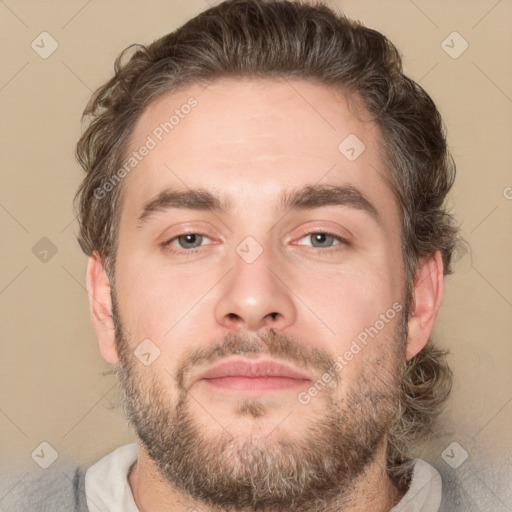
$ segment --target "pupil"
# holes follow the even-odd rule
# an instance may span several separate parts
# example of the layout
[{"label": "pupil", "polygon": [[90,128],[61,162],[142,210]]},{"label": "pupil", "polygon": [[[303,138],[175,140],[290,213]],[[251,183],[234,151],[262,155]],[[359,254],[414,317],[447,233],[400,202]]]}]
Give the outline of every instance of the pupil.
[{"label": "pupil", "polygon": [[325,243],[327,235],[324,233],[318,233],[316,234],[315,235],[316,241],[321,244]]},{"label": "pupil", "polygon": [[193,234],[187,234],[183,236],[184,240],[183,242],[187,247],[187,243],[188,244],[195,246],[197,243],[197,239],[195,238],[199,235]]}]

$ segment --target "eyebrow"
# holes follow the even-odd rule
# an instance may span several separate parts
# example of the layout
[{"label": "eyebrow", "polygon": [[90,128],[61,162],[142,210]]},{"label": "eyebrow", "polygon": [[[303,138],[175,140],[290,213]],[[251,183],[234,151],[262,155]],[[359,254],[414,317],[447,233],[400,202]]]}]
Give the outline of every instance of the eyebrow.
[{"label": "eyebrow", "polygon": [[[292,210],[309,210],[325,206],[344,206],[366,212],[380,227],[381,219],[378,210],[374,205],[359,189],[352,185],[346,185],[340,186],[336,185],[314,184],[295,190],[285,192],[281,198],[281,209],[285,211]],[[227,213],[230,208],[231,202],[203,188],[178,189],[170,188],[161,192],[145,204],[138,219],[137,227],[141,227],[150,217],[159,212],[163,212],[169,209],[182,209],[203,211],[210,210],[216,213]]]}]

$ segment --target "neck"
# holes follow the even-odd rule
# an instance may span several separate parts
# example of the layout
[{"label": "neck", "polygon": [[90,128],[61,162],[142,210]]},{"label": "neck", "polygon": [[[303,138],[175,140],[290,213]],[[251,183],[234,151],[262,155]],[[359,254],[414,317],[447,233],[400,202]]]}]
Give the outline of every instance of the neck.
[{"label": "neck", "polygon": [[[203,512],[220,512],[217,508],[208,507],[205,503],[194,500],[190,495],[182,493],[162,477],[155,464],[149,457],[143,446],[140,444],[138,458],[131,470],[128,479],[136,505],[140,512],[153,512],[164,510],[171,512],[188,512],[192,510],[199,510]],[[388,476],[386,470],[385,443],[383,449],[379,449],[373,461],[362,475],[355,479],[349,494],[344,494],[342,499],[338,502],[327,504],[321,509],[327,512],[361,512],[369,510],[376,512],[388,512],[403,498],[403,493],[399,491]]]}]

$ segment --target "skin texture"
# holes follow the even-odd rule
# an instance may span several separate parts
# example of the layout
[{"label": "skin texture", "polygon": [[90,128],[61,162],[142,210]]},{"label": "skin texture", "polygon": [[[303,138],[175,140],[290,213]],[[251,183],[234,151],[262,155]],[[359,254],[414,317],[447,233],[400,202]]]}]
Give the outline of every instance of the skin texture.
[{"label": "skin texture", "polygon": [[[305,406],[296,398],[324,374],[329,362],[346,353],[357,336],[396,304],[404,305],[404,273],[400,237],[400,212],[385,178],[386,170],[380,151],[380,130],[358,102],[326,87],[301,80],[221,80],[204,87],[197,85],[166,95],[150,104],[138,121],[130,145],[131,152],[143,145],[154,129],[192,96],[198,103],[124,179],[116,267],[114,312],[110,284],[99,255],[90,256],[87,277],[92,317],[102,355],[110,363],[124,367],[124,386],[133,415],[155,415],[177,423],[177,405],[185,402],[188,420],[202,441],[213,448],[226,441],[226,451],[217,453],[218,471],[230,466],[240,476],[269,460],[257,457],[267,449],[275,466],[284,460],[280,440],[304,448],[313,436],[311,426],[319,427],[319,440],[330,441],[326,420],[334,415],[334,425],[344,418],[348,440],[350,427],[358,430],[371,415],[375,421],[371,430],[386,426],[391,418],[400,365],[420,351],[426,343],[443,297],[443,270],[439,251],[419,264],[413,295],[414,316],[395,315],[337,375],[336,379]],[[249,394],[214,388],[204,381],[195,381],[201,371],[246,349],[246,357],[280,358],[312,379],[297,387]],[[317,510],[388,511],[400,497],[385,472],[385,438],[374,435],[375,447],[357,475],[338,469],[339,494]],[[220,504],[201,500],[171,482],[160,464],[149,456],[147,444],[141,443],[138,461],[128,478],[139,510],[215,510]],[[346,205],[289,211],[280,209],[281,194],[313,184],[356,186],[378,210],[379,224],[366,212]],[[207,189],[230,201],[227,213],[171,208],[151,215],[138,228],[138,219],[145,205],[168,187]],[[338,149],[339,143],[353,133],[366,145],[358,159],[350,162]],[[159,357],[149,366],[142,365],[132,353],[148,337],[159,350]],[[263,251],[249,264],[236,249],[249,235],[257,242],[248,251]],[[203,234],[199,247],[188,253],[193,242],[175,238],[186,233]],[[315,248],[312,231],[343,237],[348,243],[328,238]],[[316,510],[311,501],[303,510]],[[292,510],[301,510],[299,498]],[[153,423],[163,429],[170,423]],[[166,250],[161,244],[173,240]]]}]

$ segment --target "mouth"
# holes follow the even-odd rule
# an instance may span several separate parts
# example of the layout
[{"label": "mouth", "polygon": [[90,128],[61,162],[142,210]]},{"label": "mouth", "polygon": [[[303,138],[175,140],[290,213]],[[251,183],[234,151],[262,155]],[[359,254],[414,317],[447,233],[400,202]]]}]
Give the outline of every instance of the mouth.
[{"label": "mouth", "polygon": [[208,369],[199,375],[196,380],[214,388],[234,391],[255,392],[260,392],[293,388],[306,385],[312,380],[310,376],[285,364],[270,360],[250,361],[246,359],[237,359],[223,362]]}]

